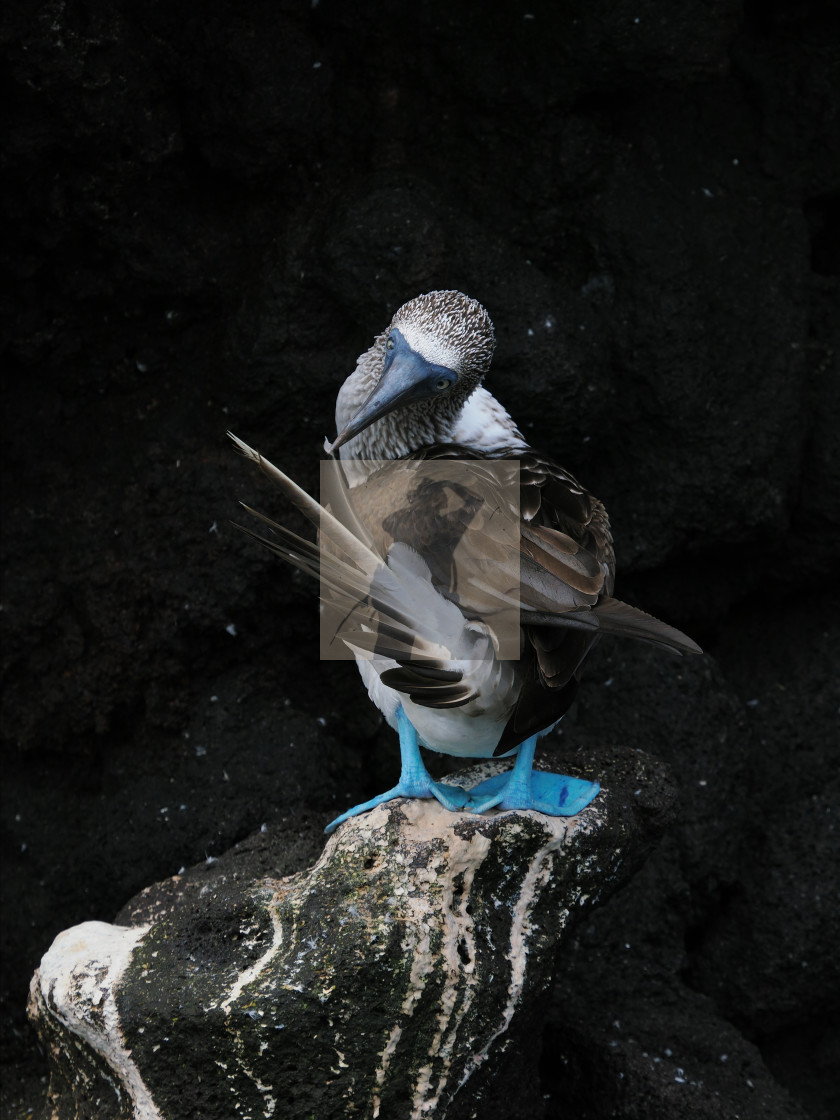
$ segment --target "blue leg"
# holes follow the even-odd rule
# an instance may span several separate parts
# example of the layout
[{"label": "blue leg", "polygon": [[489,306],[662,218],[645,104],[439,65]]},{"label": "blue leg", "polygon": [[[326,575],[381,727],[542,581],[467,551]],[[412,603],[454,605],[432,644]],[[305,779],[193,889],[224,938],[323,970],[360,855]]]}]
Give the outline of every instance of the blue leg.
[{"label": "blue leg", "polygon": [[398,784],[391,789],[365,802],[351,808],[331,822],[324,831],[329,834],[343,821],[367,811],[382,803],[401,797],[416,798],[435,798],[447,809],[454,811],[463,807],[468,802],[468,795],[461,787],[435,782],[427,771],[420,754],[417,733],[400,706],[397,712],[401,755],[401,774]]},{"label": "blue leg", "polygon": [[537,737],[533,736],[521,744],[512,771],[486,780],[471,790],[467,809],[479,813],[494,807],[505,809],[533,809],[551,816],[572,816],[579,812],[595,798],[600,790],[599,783],[562,775],[532,770]]}]

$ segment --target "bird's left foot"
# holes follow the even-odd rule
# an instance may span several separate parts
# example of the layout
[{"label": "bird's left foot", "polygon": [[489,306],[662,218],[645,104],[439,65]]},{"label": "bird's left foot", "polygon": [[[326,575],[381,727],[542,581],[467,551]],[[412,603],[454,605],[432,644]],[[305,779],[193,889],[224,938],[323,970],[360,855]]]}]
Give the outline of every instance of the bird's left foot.
[{"label": "bird's left foot", "polygon": [[534,770],[522,780],[514,771],[487,779],[472,789],[466,808],[478,814],[494,807],[504,810],[519,809],[531,809],[553,816],[571,816],[577,814],[595,798],[601,789],[599,783],[564,775]]},{"label": "bird's left foot", "polygon": [[460,810],[468,803],[470,795],[462,788],[435,781],[428,772],[420,756],[417,733],[400,706],[396,712],[400,739],[401,761],[401,774],[398,784],[391,789],[346,811],[330,823],[324,830],[328,835],[340,824],[350,818],[368,811],[385,802],[399,798],[433,798],[450,811]]}]

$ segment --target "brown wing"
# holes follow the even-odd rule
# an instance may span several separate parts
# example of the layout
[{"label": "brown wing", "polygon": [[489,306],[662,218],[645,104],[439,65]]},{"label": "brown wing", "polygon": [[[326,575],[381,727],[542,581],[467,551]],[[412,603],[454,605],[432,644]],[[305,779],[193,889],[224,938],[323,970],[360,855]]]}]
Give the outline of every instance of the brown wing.
[{"label": "brown wing", "polygon": [[[679,631],[611,597],[616,563],[606,508],[554,460],[535,451],[510,448],[502,457],[520,460],[520,591],[523,638],[521,661],[522,688],[496,752],[501,754],[559,719],[571,705],[577,690],[576,672],[602,632],[622,634],[659,644],[678,652],[700,652],[699,647]],[[436,445],[415,454],[425,458],[476,458],[476,452],[459,445]]]},{"label": "brown wing", "polygon": [[[559,691],[566,685],[592,643],[594,634],[569,633],[561,628],[564,614],[589,611],[613,590],[614,556],[608,520],[604,506],[584,489],[573,476],[549,458],[534,451],[512,449],[502,457],[518,460],[520,471],[520,535],[518,559],[520,607],[527,643],[534,650],[542,687]],[[476,459],[481,457],[470,448],[456,445],[433,445],[413,454],[412,458]],[[529,614],[535,617],[533,626],[528,623]]]},{"label": "brown wing", "polygon": [[[608,519],[603,505],[580,485],[575,478],[551,459],[532,450],[511,449],[494,458],[518,460],[520,472],[520,501],[522,554],[580,590],[598,594],[611,592],[614,574],[614,554]],[[477,461],[487,458],[468,447],[456,444],[430,446],[407,456],[408,460],[460,459]]]},{"label": "brown wing", "polygon": [[[467,704],[473,695],[460,678],[438,662],[432,647],[415,633],[429,620],[404,618],[398,596],[383,583],[381,604],[372,579],[395,539],[409,545],[423,557],[437,588],[467,616],[490,620],[493,611],[515,606],[521,684],[519,695],[496,752],[504,752],[559,719],[574,699],[577,669],[602,632],[623,634],[660,644],[679,652],[699,652],[699,648],[682,633],[611,597],[615,561],[605,508],[557,464],[534,451],[511,449],[497,458],[518,460],[520,467],[518,542],[501,543],[481,520],[503,497],[488,489],[478,504],[456,490],[456,505],[443,504],[433,486],[420,496],[417,510],[395,502],[387,484],[353,496],[373,509],[371,536],[362,528],[335,523],[337,556],[274,525],[282,540],[265,544],[310,574],[317,575],[319,559],[323,586],[327,558],[327,581],[342,606],[368,602],[380,623],[369,636],[367,615],[362,640],[399,663],[385,682],[431,707]],[[236,445],[265,471],[317,525],[325,511],[293,482],[239,440]],[[412,454],[407,460],[462,459],[488,463],[487,478],[494,479],[487,457],[460,445],[435,445]],[[467,549],[455,583],[452,556],[454,547]]]},{"label": "brown wing", "polygon": [[[557,463],[537,452],[529,451],[520,460],[522,504],[522,552],[555,577],[553,587],[563,583],[587,599],[580,613],[589,612],[605,594],[610,594],[614,582],[615,560],[606,508]],[[571,706],[577,691],[577,670],[599,638],[598,631],[589,634],[556,625],[540,625],[535,622],[524,626],[525,646],[530,653],[524,686],[496,751],[502,752],[560,719]],[[564,609],[558,613],[556,596],[551,619],[581,609],[567,604],[568,594],[561,599]]]}]

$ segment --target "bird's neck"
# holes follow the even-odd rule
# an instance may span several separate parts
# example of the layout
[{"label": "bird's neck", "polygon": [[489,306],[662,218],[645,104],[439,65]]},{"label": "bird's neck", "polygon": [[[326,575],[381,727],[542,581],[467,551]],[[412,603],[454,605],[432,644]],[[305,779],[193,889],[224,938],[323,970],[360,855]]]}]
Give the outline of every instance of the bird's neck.
[{"label": "bird's neck", "polygon": [[510,415],[497,399],[483,386],[479,386],[464,403],[457,416],[449,434],[448,442],[461,444],[488,457],[498,457],[526,449],[528,445]]},{"label": "bird's neck", "polygon": [[436,426],[427,415],[406,407],[395,414],[390,414],[375,422],[340,448],[341,459],[387,460],[401,458],[420,448],[443,441]]}]

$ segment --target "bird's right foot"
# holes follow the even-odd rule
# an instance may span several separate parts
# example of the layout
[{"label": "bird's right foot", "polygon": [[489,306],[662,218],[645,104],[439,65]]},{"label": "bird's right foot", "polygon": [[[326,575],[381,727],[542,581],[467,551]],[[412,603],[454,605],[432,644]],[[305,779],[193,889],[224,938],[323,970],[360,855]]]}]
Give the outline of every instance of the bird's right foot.
[{"label": "bird's right foot", "polygon": [[346,820],[366,812],[385,802],[399,798],[434,798],[449,811],[456,811],[463,808],[469,800],[469,794],[459,786],[454,786],[434,781],[424,768],[423,774],[412,774],[407,781],[405,774],[395,787],[367,801],[352,807],[336,818],[324,829],[325,833],[330,834],[340,824]]}]

